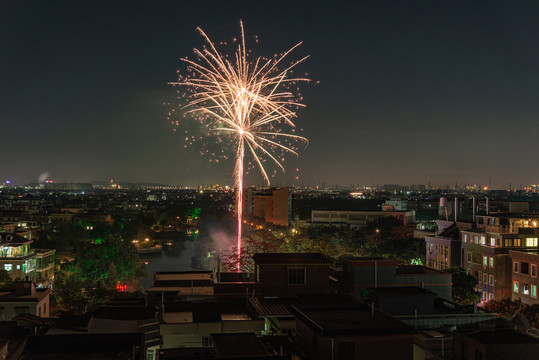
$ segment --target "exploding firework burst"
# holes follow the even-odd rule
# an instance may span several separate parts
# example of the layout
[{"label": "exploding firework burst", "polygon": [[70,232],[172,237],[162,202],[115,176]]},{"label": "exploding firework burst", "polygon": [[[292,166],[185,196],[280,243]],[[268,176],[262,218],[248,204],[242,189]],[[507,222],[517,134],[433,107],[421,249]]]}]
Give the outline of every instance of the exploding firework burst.
[{"label": "exploding firework burst", "polygon": [[[299,43],[287,51],[271,58],[257,57],[246,49],[243,24],[240,20],[241,36],[239,40],[234,39],[232,54],[220,51],[203,30],[197,29],[206,41],[202,50],[194,49],[195,59],[181,58],[187,65],[187,75],[179,75],[179,81],[171,84],[186,86],[186,91],[180,95],[188,100],[184,112],[200,122],[206,133],[195,136],[186,132],[185,140],[190,144],[214,136],[223,146],[219,151],[201,150],[201,155],[210,155],[213,161],[228,157],[228,152],[224,150],[230,143],[234,148],[235,167],[234,172],[236,192],[238,258],[241,250],[243,187],[244,172],[256,166],[260,171],[267,185],[270,185],[270,176],[265,163],[272,163],[284,173],[283,162],[286,154],[298,155],[299,146],[307,144],[307,139],[296,134],[296,129],[292,120],[297,116],[295,111],[304,106],[297,86],[299,82],[310,81],[305,77],[293,77],[293,67],[306,60],[308,56],[296,61],[285,64],[285,58],[302,43]],[[249,156],[246,164],[246,154]]]}]

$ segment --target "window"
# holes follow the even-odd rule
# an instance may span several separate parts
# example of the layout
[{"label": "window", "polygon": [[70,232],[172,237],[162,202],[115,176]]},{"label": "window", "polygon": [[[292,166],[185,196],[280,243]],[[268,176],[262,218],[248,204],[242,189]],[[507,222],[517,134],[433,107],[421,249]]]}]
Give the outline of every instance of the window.
[{"label": "window", "polygon": [[472,254],[471,252],[467,252],[467,260],[468,262],[472,262]]},{"label": "window", "polygon": [[495,247],[496,245],[496,238],[492,237],[490,239],[490,246]]},{"label": "window", "polygon": [[211,347],[211,340],[210,336],[202,336],[202,346],[205,347]]},{"label": "window", "polygon": [[524,283],[522,284],[521,285],[521,293],[525,295],[529,295],[530,293],[529,284]]},{"label": "window", "polygon": [[16,269],[20,270],[18,269],[20,269],[20,265],[16,265]]},{"label": "window", "polygon": [[493,293],[489,293],[489,301],[492,300],[494,300],[494,294]]},{"label": "window", "polygon": [[475,353],[475,358],[473,359],[478,360],[483,360],[483,355],[481,350],[477,350],[476,348]]},{"label": "window", "polygon": [[531,267],[531,276],[533,277],[537,277],[537,268],[536,264],[532,264]]},{"label": "window", "polygon": [[516,247],[520,247],[521,245],[521,240],[520,238],[516,238],[515,240],[514,238],[514,246]]},{"label": "window", "polygon": [[512,239],[510,239],[506,238],[505,241],[505,247],[511,247],[512,245]]},{"label": "window", "polygon": [[149,360],[153,360],[155,359],[154,354],[155,350],[153,349],[147,349],[147,354],[146,359]]},{"label": "window", "polygon": [[522,274],[529,275],[529,263],[527,262],[521,262],[520,265],[520,273]]},{"label": "window", "polygon": [[463,237],[464,239],[464,243],[468,243],[467,242],[468,235],[466,234],[465,233]]},{"label": "window", "polygon": [[513,292],[514,292],[518,293],[519,291],[519,285],[518,281],[514,281],[513,286]]},{"label": "window", "polygon": [[355,343],[353,342],[339,342],[338,345],[338,354],[337,359],[342,360],[355,360]]},{"label": "window", "polygon": [[479,271],[479,274],[477,278],[479,284],[480,283],[482,282],[482,273],[483,272]]},{"label": "window", "polygon": [[4,307],[0,307],[0,320],[3,320],[1,321],[5,320],[5,314]]},{"label": "window", "polygon": [[486,238],[485,236],[481,236],[481,245],[486,245]]},{"label": "window", "polygon": [[27,314],[28,312],[28,307],[15,307],[15,314]]},{"label": "window", "polygon": [[519,264],[518,262],[514,262],[514,272],[517,273],[519,272]]},{"label": "window", "polygon": [[12,269],[12,264],[4,264],[4,270],[10,272]]},{"label": "window", "polygon": [[493,268],[494,266],[494,259],[493,257],[489,257],[489,267]]},{"label": "window", "polygon": [[482,297],[482,301],[487,301],[488,299],[488,293],[485,291],[483,291]]},{"label": "window", "polygon": [[493,275],[489,275],[489,284],[490,286],[494,286],[494,277]]},{"label": "window", "polygon": [[483,256],[483,266],[488,266],[488,258],[487,256]]},{"label": "window", "polygon": [[488,275],[487,273],[483,273],[483,283],[486,284],[487,284],[487,279]]},{"label": "window", "polygon": [[467,274],[470,275],[472,274],[472,269],[468,268],[467,270]]},{"label": "window", "polygon": [[529,247],[537,247],[538,245],[538,238],[526,238],[526,246]]},{"label": "window", "polygon": [[533,285],[532,283],[531,288],[531,296],[533,297],[537,297],[537,289],[536,285]]},{"label": "window", "polygon": [[288,271],[288,284],[293,285],[303,285],[306,283],[305,280],[305,269],[303,268],[289,268]]}]

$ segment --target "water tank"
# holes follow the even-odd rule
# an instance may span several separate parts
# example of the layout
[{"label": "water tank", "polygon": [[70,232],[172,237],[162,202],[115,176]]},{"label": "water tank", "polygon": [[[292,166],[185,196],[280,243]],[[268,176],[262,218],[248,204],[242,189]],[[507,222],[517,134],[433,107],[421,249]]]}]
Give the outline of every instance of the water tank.
[{"label": "water tank", "polygon": [[446,207],[447,205],[447,199],[445,197],[441,197],[440,200],[440,205],[438,206],[442,207]]}]

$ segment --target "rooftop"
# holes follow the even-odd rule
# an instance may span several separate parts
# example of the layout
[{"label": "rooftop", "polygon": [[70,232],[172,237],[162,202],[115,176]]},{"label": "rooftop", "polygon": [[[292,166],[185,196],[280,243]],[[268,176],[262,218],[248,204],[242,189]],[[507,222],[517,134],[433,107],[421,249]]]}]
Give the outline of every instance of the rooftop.
[{"label": "rooftop", "polygon": [[413,328],[398,320],[363,303],[361,304],[352,304],[347,307],[323,306],[316,307],[306,306],[292,306],[290,309],[297,319],[305,324],[315,332],[323,336],[379,335],[386,334],[397,334],[416,333]]},{"label": "rooftop", "polygon": [[25,238],[17,234],[13,233],[0,233],[0,246],[18,246],[31,243],[34,241]]},{"label": "rooftop", "polygon": [[530,343],[539,344],[539,339],[526,335],[515,332],[509,329],[498,329],[494,330],[480,330],[468,332],[460,332],[465,336],[469,337],[480,343],[485,344],[491,344],[495,345],[500,344],[521,344]]},{"label": "rooftop", "polygon": [[253,260],[258,264],[332,264],[334,260],[320,253],[257,253],[253,256]]},{"label": "rooftop", "polygon": [[268,354],[267,350],[259,340],[254,333],[236,333],[230,334],[223,333],[219,334],[211,334],[212,342],[216,351],[216,355],[221,356],[246,355],[263,355]]}]

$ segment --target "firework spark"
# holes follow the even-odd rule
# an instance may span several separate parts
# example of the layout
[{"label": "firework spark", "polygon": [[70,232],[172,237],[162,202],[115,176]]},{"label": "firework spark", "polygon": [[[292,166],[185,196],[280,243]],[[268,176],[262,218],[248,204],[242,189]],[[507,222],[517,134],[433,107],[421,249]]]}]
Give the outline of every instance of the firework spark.
[{"label": "firework spark", "polygon": [[[297,116],[295,110],[305,105],[299,103],[302,99],[298,92],[297,83],[309,81],[307,77],[291,77],[293,67],[306,60],[308,56],[285,65],[285,58],[302,43],[299,43],[280,55],[275,55],[271,58],[255,57],[246,48],[243,24],[240,20],[241,37],[231,56],[221,53],[205,32],[197,28],[206,42],[202,50],[194,49],[195,59],[181,58],[187,64],[188,76],[180,76],[178,82],[171,84],[187,86],[188,92],[186,113],[193,115],[207,128],[207,135],[217,134],[219,143],[227,140],[235,146],[235,164],[234,173],[236,192],[238,258],[241,251],[243,188],[243,178],[245,169],[257,165],[267,185],[270,185],[270,179],[264,164],[268,161],[276,165],[280,170],[285,171],[283,164],[285,154],[292,154],[298,156],[298,143],[307,144],[307,139],[295,134],[295,126],[292,120]],[[252,162],[244,164],[246,153],[254,158]],[[186,136],[186,141],[192,143],[198,139],[193,136]]]}]

